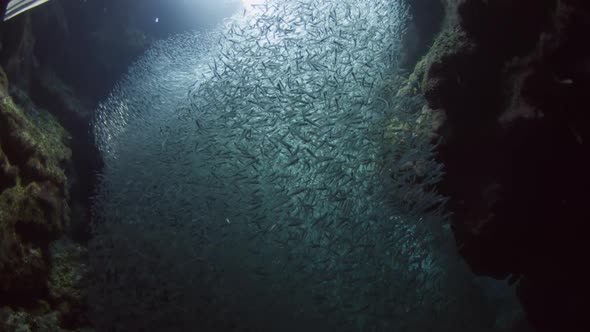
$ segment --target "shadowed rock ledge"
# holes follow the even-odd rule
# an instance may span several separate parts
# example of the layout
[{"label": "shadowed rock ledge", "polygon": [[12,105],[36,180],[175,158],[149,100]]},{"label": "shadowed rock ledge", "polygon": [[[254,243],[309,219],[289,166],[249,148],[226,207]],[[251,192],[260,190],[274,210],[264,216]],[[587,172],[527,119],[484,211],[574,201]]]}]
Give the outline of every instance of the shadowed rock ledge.
[{"label": "shadowed rock ledge", "polygon": [[428,104],[445,119],[437,133],[443,138],[437,156],[445,165],[446,175],[439,189],[450,198],[449,205],[453,213],[452,226],[459,251],[475,273],[518,282],[518,294],[530,321],[538,331],[590,331],[590,319],[583,309],[590,292],[588,271],[582,262],[586,261],[590,246],[587,239],[590,210],[586,207],[590,182],[588,147],[590,128],[590,116],[584,105],[590,86],[590,54],[585,46],[590,25],[590,6],[588,2],[572,0],[535,0],[517,1],[451,0],[448,4],[445,26],[415,72]]},{"label": "shadowed rock ledge", "polygon": [[31,108],[25,111],[16,105],[8,93],[8,80],[0,68],[0,331],[64,331],[81,327],[87,324],[80,313],[84,311],[85,302],[82,284],[86,270],[84,263],[84,249],[74,244],[65,244],[64,240],[56,241],[66,233],[70,218],[70,210],[68,205],[69,189],[66,172],[70,162],[71,152],[66,143],[69,135],[52,116],[42,110]]}]

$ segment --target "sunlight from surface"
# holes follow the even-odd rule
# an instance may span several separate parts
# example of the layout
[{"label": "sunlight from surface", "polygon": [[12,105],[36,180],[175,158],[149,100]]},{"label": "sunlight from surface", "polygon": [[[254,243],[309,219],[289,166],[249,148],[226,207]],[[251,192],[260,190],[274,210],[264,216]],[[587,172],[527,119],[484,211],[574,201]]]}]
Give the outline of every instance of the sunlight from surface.
[{"label": "sunlight from surface", "polygon": [[263,4],[267,1],[265,0],[242,0],[242,1],[244,8],[249,9],[252,7],[250,6]]}]

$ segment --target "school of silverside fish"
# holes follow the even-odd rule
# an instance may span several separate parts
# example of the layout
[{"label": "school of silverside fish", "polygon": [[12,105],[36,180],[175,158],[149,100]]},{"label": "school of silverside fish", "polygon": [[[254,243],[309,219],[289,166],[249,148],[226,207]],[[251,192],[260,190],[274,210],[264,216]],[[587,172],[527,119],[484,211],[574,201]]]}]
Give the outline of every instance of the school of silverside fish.
[{"label": "school of silverside fish", "polygon": [[[107,331],[303,331],[457,331],[458,326],[474,331],[488,331],[488,317],[476,304],[459,306],[462,299],[480,296],[465,288],[472,278],[454,255],[451,235],[445,227],[444,199],[433,190],[442,175],[442,167],[434,161],[432,139],[415,128],[424,102],[420,97],[398,97],[394,85],[402,70],[398,66],[401,39],[409,17],[407,5],[397,0],[312,0],[270,1],[230,18],[215,32],[182,34],[157,43],[135,65],[100,106],[94,129],[105,163],[95,203],[95,226],[90,259],[95,272],[91,295],[95,324]],[[421,166],[420,175],[408,164]]]}]

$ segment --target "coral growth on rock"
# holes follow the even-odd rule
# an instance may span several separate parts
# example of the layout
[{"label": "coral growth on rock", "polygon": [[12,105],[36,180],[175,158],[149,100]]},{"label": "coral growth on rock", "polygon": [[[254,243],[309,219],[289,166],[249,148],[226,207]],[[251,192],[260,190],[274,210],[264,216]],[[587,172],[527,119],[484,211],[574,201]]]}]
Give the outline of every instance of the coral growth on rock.
[{"label": "coral growth on rock", "polygon": [[[0,327],[1,331],[20,332],[91,332],[95,330],[89,328],[67,329],[62,328],[60,325],[59,313],[57,312],[39,310],[38,312],[30,312],[19,310],[14,310],[8,307],[0,308]],[[48,306],[46,302],[44,306]]]},{"label": "coral growth on rock", "polygon": [[[32,124],[21,110],[14,105],[4,86],[1,93],[3,97],[0,106],[0,160],[3,180],[0,185],[3,190],[0,194],[0,227],[2,228],[0,246],[0,291],[18,294],[24,292],[40,292],[44,287],[44,277],[47,271],[44,255],[49,242],[59,236],[68,222],[69,218],[67,180],[63,170],[70,157],[70,151],[62,142],[65,136],[65,130],[60,132],[61,136],[51,136]],[[56,122],[47,125],[59,126]]]},{"label": "coral growth on rock", "polygon": [[585,199],[590,182],[587,144],[589,139],[590,119],[584,106],[590,85],[589,52],[583,49],[590,26],[590,7],[587,2],[573,0],[515,1],[449,0],[449,12],[445,29],[440,33],[425,59],[426,65],[421,87],[431,107],[444,114],[446,120],[438,132],[444,139],[438,150],[438,157],[445,165],[446,175],[441,185],[442,192],[450,197],[449,205],[454,214],[452,225],[460,253],[476,273],[518,282],[518,293],[530,321],[540,331],[590,331],[590,320],[582,309],[590,293],[588,273],[582,263],[590,249],[587,241],[589,213]]},{"label": "coral growth on rock", "polygon": [[[27,114],[14,103],[8,92],[8,81],[4,72],[0,69],[0,257],[0,306],[6,306],[0,312],[0,331],[62,331],[54,326],[64,325],[71,313],[81,307],[80,289],[74,275],[82,276],[84,268],[73,259],[66,264],[63,254],[78,258],[80,249],[50,256],[50,245],[65,233],[69,223],[70,211],[68,206],[69,188],[65,171],[70,161],[71,152],[65,143],[70,135],[49,114]],[[79,264],[74,268],[68,267],[68,264]],[[64,304],[71,307],[63,309]]]},{"label": "coral growth on rock", "polygon": [[61,240],[52,244],[50,252],[51,269],[48,282],[49,298],[55,309],[59,314],[62,327],[70,328],[74,328],[88,325],[87,308],[87,287],[86,282],[89,271],[87,264],[87,250],[86,248],[67,240]]}]

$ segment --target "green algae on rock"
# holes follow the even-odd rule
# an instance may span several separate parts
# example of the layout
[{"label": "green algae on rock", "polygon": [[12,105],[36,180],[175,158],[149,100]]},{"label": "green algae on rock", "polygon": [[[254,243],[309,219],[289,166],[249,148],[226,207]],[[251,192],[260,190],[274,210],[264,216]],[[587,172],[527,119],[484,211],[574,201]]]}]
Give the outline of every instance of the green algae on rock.
[{"label": "green algae on rock", "polygon": [[[62,235],[69,221],[68,194],[68,185],[65,170],[71,156],[70,150],[64,143],[67,133],[56,121],[45,121],[43,127],[35,125],[20,108],[15,105],[8,93],[8,83],[1,69],[0,110],[0,293],[7,293],[24,302],[33,294],[43,293],[48,273],[47,256],[47,248],[50,242]],[[3,304],[10,302],[11,296],[3,297]]]},{"label": "green algae on rock", "polygon": [[85,283],[89,269],[86,263],[87,249],[69,240],[62,239],[51,244],[50,253],[51,270],[49,275],[48,286],[50,299],[59,313],[62,326],[67,327],[75,327],[88,325],[86,301],[87,295],[87,288]]},{"label": "green algae on rock", "polygon": [[8,307],[2,307],[0,310],[0,331],[23,332],[93,332],[94,330],[90,328],[66,329],[62,328],[60,325],[58,312],[41,309],[38,312],[32,313],[20,310],[15,310]]},{"label": "green algae on rock", "polygon": [[17,89],[12,90],[20,100],[28,101],[23,108],[15,104],[8,91],[8,80],[0,67],[0,285],[0,310],[0,331],[34,331],[39,332],[52,331],[86,331],[77,328],[89,325],[84,315],[86,294],[82,282],[87,270],[84,263],[85,248],[63,240],[55,241],[66,233],[70,218],[69,200],[69,187],[66,171],[70,164],[71,152],[66,143],[70,137],[68,133],[50,113],[36,108],[25,93]]}]

